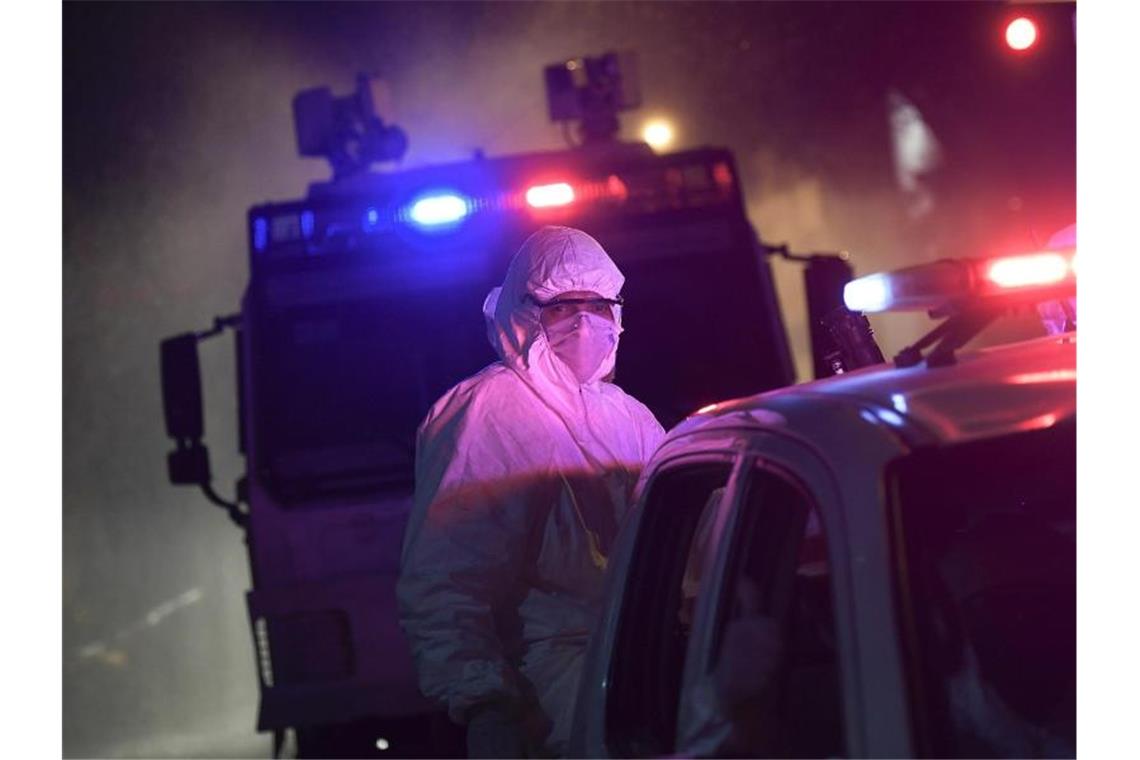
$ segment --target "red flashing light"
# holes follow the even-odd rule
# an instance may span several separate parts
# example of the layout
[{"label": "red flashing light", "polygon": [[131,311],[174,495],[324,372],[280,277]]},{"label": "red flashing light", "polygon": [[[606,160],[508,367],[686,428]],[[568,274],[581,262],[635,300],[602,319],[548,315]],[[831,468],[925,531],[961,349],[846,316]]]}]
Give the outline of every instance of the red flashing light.
[{"label": "red flashing light", "polygon": [[1037,26],[1032,20],[1026,17],[1019,17],[1008,23],[1005,32],[1005,39],[1008,46],[1012,49],[1018,51],[1023,51],[1028,49],[1036,43],[1038,36]]},{"label": "red flashing light", "polygon": [[1007,289],[1043,286],[1061,283],[1068,277],[1074,276],[1075,250],[1067,255],[1061,252],[1046,252],[1000,258],[987,263],[985,270],[985,278],[1000,288]]},{"label": "red flashing light", "polygon": [[565,207],[575,203],[586,203],[609,200],[623,202],[629,198],[630,192],[624,181],[616,175],[611,175],[604,180],[574,184],[562,182],[530,186],[523,195],[526,205],[532,209],[539,210]]},{"label": "red flashing light", "polygon": [[717,163],[713,169],[713,180],[720,190],[726,192],[731,190],[735,184],[733,174],[728,165],[724,163]]},{"label": "red flashing light", "polygon": [[527,189],[525,196],[527,204],[533,208],[546,208],[564,206],[568,205],[574,201],[576,197],[574,188],[566,182],[533,186]]},{"label": "red flashing light", "polygon": [[625,201],[629,196],[628,186],[616,175],[610,175],[606,184],[606,191],[609,196],[620,201]]}]

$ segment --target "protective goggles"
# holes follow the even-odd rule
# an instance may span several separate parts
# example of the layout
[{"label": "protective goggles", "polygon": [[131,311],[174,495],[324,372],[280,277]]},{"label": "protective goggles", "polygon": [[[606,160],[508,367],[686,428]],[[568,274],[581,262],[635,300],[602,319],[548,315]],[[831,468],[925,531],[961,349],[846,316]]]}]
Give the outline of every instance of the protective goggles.
[{"label": "protective goggles", "polygon": [[611,319],[613,314],[612,307],[621,305],[625,302],[620,295],[612,299],[602,297],[590,298],[561,298],[557,297],[549,301],[542,302],[527,293],[527,299],[539,307],[543,314],[550,315],[556,318],[575,314],[581,312],[594,313]]}]

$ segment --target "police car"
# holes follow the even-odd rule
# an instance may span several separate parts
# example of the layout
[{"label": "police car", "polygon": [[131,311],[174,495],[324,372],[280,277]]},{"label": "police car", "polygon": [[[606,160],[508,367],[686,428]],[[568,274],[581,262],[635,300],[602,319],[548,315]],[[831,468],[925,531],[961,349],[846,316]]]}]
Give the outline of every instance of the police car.
[{"label": "police car", "polygon": [[[852,281],[844,293],[849,308],[862,311],[925,309],[947,320],[890,363],[704,408],[673,429],[643,475],[641,492],[609,559],[606,606],[587,655],[577,700],[571,755],[587,757],[644,756],[1075,756],[1076,566],[1075,469],[1076,388],[1075,249],[990,260],[943,261]],[[971,352],[959,349],[1001,313],[1042,303],[1057,304],[1069,323],[1050,336]]]}]

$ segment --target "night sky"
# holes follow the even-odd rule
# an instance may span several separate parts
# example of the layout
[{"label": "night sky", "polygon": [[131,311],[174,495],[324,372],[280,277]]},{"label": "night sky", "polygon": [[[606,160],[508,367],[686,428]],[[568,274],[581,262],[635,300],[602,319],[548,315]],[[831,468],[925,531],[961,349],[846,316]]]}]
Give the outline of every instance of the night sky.
[{"label": "night sky", "polygon": [[[736,152],[752,221],[764,239],[801,251],[848,250],[858,274],[945,256],[1031,248],[1076,219],[1076,55],[1072,4],[926,3],[192,3],[68,3],[63,8],[63,637],[63,741],[66,756],[267,756],[270,741],[255,734],[256,680],[243,596],[250,582],[242,534],[194,490],[167,485],[157,343],[168,335],[209,326],[214,316],[236,312],[246,280],[245,211],[254,203],[303,197],[307,184],[329,175],[322,161],[296,157],[290,106],[295,91],[325,84],[347,94],[357,70],[382,74],[394,93],[392,118],[411,138],[405,167],[463,159],[479,148],[490,156],[563,147],[560,129],[547,121],[540,70],[559,59],[623,48],[638,52],[644,107],[623,117],[628,139],[649,116],[666,115],[678,126],[680,148],[721,144]],[[228,493],[239,474],[231,344],[223,338],[203,346],[208,431],[217,487]],[[901,97],[914,106],[940,145],[941,165],[923,181],[933,205],[915,217],[892,164],[889,103]],[[777,261],[777,276],[802,380],[809,365],[798,270]],[[1013,55],[1001,42],[1002,27],[1016,13],[1031,13],[1042,27],[1041,41],[1029,54]],[[886,354],[919,335],[923,321],[874,321]]]}]

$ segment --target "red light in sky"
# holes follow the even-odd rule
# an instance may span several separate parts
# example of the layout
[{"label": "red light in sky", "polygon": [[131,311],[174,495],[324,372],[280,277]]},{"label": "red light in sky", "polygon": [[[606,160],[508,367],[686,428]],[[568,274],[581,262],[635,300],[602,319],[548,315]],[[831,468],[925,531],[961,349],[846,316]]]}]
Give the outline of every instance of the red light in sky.
[{"label": "red light in sky", "polygon": [[1005,39],[1010,48],[1017,50],[1026,50],[1035,44],[1038,36],[1036,24],[1027,17],[1019,17],[1008,24],[1005,31]]}]

